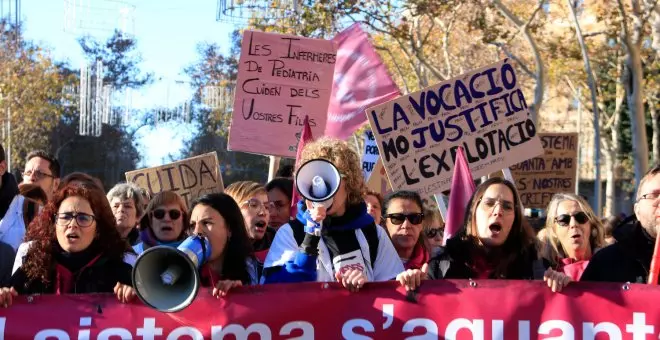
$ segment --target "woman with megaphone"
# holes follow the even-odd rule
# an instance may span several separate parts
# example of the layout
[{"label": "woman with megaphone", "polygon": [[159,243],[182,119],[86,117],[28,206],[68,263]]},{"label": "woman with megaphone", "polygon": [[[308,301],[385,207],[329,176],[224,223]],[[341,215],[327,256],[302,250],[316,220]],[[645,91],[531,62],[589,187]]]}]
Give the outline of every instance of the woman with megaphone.
[{"label": "woman with megaphone", "polygon": [[305,146],[298,167],[295,180],[296,188],[304,199],[299,203],[297,216],[278,230],[266,259],[264,273],[264,283],[317,281],[324,282],[337,281],[352,292],[360,289],[366,282],[392,280],[404,269],[396,251],[382,227],[376,225],[373,218],[369,215],[363,198],[366,191],[358,155],[343,141],[323,137]]},{"label": "woman with megaphone", "polygon": [[59,190],[45,207],[43,211],[32,223],[26,238],[33,241],[21,265],[12,275],[10,287],[0,289],[0,305],[7,306],[12,303],[12,298],[19,294],[59,294],[114,293],[121,302],[127,302],[135,296],[131,283],[131,266],[123,261],[124,253],[129,250],[128,244],[122,239],[115,226],[114,218],[104,192],[94,186],[70,184]]}]

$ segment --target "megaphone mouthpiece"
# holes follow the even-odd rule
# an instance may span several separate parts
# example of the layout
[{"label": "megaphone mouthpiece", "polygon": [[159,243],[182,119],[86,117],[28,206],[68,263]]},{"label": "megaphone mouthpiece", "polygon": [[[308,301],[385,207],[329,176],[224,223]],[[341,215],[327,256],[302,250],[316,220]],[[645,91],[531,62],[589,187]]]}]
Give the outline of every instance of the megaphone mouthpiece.
[{"label": "megaphone mouthpiece", "polygon": [[328,188],[325,182],[321,176],[315,176],[312,180],[311,194],[315,197],[313,198],[321,198],[327,195],[328,193]]}]

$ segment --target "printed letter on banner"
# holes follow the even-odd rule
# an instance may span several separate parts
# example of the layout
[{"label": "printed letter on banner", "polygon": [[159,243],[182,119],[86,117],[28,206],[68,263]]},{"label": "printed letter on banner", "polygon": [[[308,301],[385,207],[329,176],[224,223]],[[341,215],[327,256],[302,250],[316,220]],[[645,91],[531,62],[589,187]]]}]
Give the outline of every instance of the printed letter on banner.
[{"label": "printed letter on banner", "polygon": [[557,193],[575,193],[576,180],[578,137],[578,133],[539,133],[544,152],[541,156],[529,159],[510,167],[511,172],[521,196],[521,202],[525,208],[533,208],[546,209],[553,195]]},{"label": "printed letter on banner", "polygon": [[368,109],[366,112],[391,184],[394,190],[408,189],[416,191],[425,197],[450,189],[456,148],[462,146],[474,178],[479,177],[539,155],[543,150],[511,61],[507,59],[473,71],[423,90]]},{"label": "printed letter on banner", "polygon": [[228,150],[238,151],[295,158],[298,141],[296,135],[303,128],[305,116],[309,116],[309,123],[314,136],[322,136],[325,128],[329,100],[332,88],[333,76],[336,57],[336,45],[331,41],[251,31],[244,32],[228,145]]}]

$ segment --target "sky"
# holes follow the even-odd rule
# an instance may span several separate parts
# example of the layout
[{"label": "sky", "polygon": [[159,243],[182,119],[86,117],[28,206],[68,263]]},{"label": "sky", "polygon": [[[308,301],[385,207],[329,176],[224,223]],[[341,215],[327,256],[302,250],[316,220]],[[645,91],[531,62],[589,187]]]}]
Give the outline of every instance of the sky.
[{"label": "sky", "polygon": [[[191,96],[192,91],[186,83],[189,79],[183,73],[183,68],[197,60],[196,45],[204,41],[218,43],[227,53],[230,41],[229,37],[234,27],[230,24],[216,21],[218,1],[214,0],[21,0],[21,18],[24,25],[26,38],[48,47],[54,60],[68,61],[72,67],[79,68],[83,61],[83,53],[76,40],[82,35],[88,34],[103,40],[107,39],[115,28],[122,28],[129,33],[133,33],[137,41],[137,47],[143,58],[142,71],[154,73],[155,83],[144,90],[130,95],[130,101],[134,109],[180,104]],[[194,132],[190,124],[160,124],[155,128],[144,127],[136,134],[142,160],[139,167],[160,165],[169,162],[171,155],[176,159],[185,139],[191,137]],[[6,16],[10,2],[13,10],[15,0],[0,0],[1,8]],[[120,94],[114,98],[123,103],[126,97]]]}]

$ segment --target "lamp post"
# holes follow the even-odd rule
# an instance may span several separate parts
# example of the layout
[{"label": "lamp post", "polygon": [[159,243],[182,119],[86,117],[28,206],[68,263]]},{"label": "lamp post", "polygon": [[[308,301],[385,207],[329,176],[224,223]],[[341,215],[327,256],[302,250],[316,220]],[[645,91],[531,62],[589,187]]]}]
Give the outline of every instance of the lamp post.
[{"label": "lamp post", "polygon": [[[7,105],[6,109],[7,137],[7,144],[5,148],[6,152],[7,166],[8,171],[10,172],[11,170],[11,109],[10,105]],[[0,102],[2,102],[2,104],[5,104],[5,99],[6,99],[3,92],[2,93],[1,86],[0,87]]]}]

